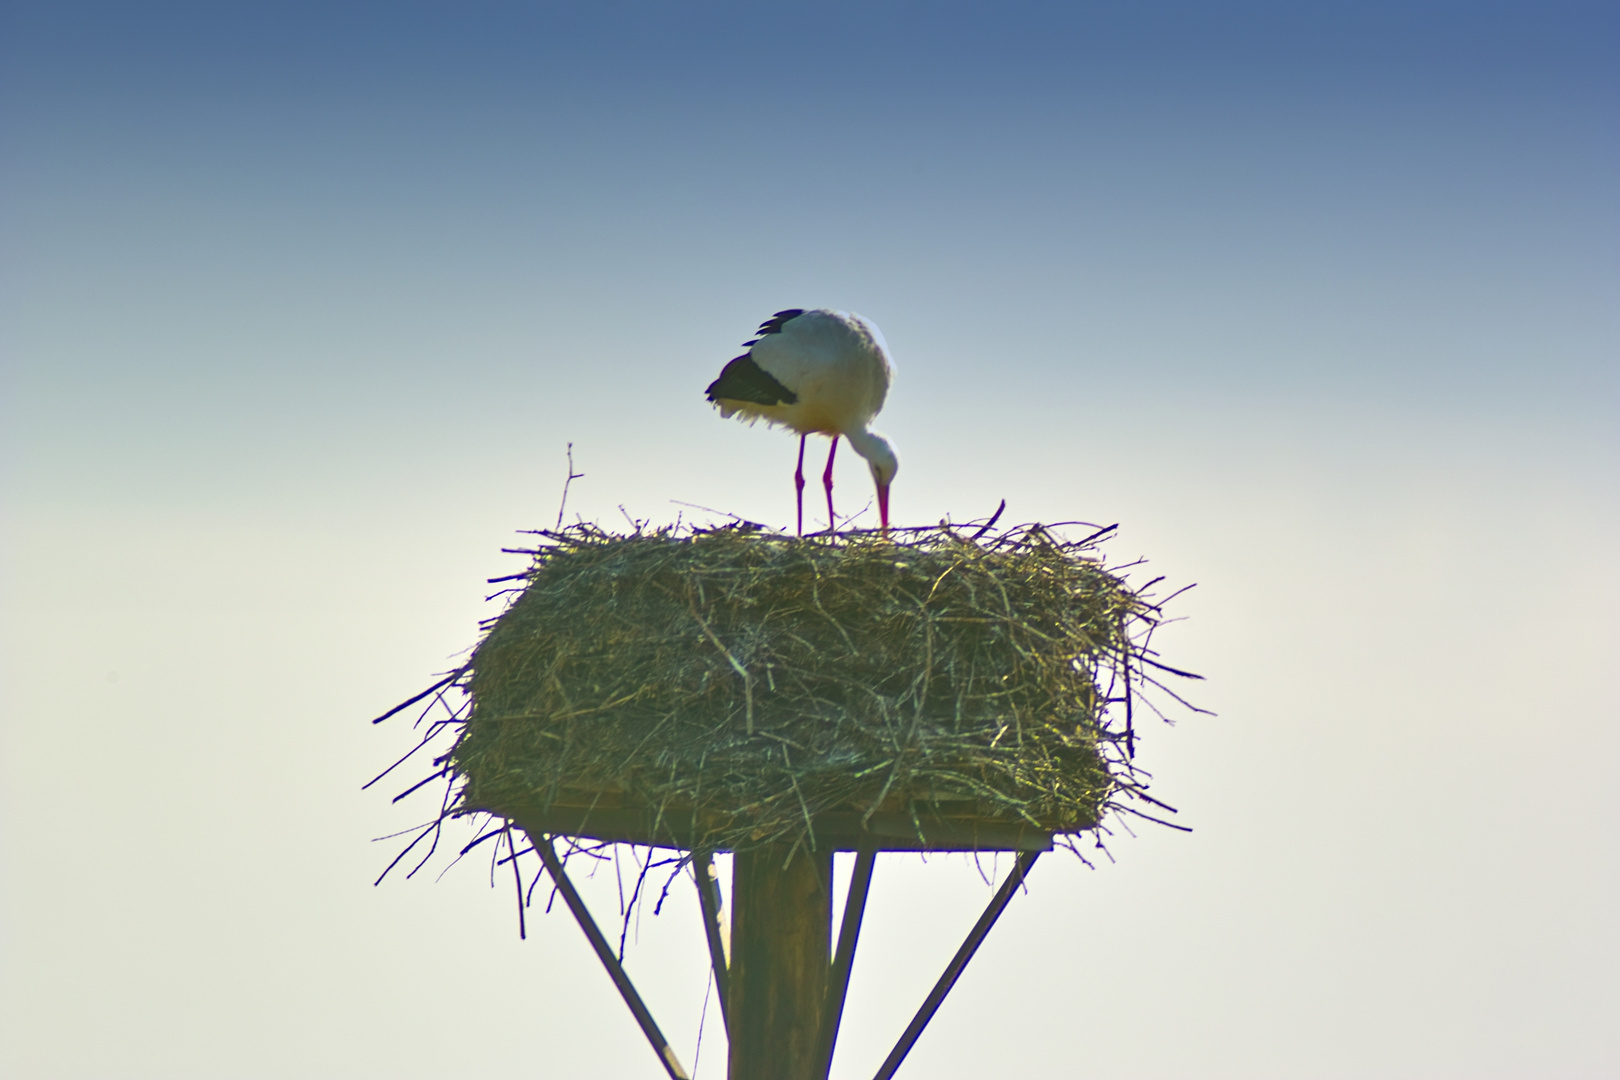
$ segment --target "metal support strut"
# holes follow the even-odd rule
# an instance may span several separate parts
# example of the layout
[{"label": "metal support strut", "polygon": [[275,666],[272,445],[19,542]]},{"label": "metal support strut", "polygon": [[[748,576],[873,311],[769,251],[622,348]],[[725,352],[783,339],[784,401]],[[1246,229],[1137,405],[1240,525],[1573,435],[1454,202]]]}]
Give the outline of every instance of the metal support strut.
[{"label": "metal support strut", "polygon": [[722,909],[722,901],[711,852],[704,850],[694,850],[691,855],[718,1000],[723,1020],[729,1033],[729,931]]},{"label": "metal support strut", "polygon": [[561,861],[556,854],[549,835],[529,833],[530,840],[557,888],[649,1041],[672,1080],[690,1080],[689,1075],[679,1061],[674,1051],[662,1034],[635,988],[565,872]]},{"label": "metal support strut", "polygon": [[[548,833],[529,832],[530,840],[555,885],[672,1080],[691,1080],[663,1035],[565,871]],[[829,1074],[877,852],[865,847],[857,853],[831,968],[827,973],[817,1050],[816,1076]],[[1041,851],[1024,851],[873,1079],[891,1080],[1024,880]],[[694,851],[693,860],[720,1006],[729,1032],[730,966],[719,890],[713,874],[712,852]]]},{"label": "metal support strut", "polygon": [[820,1068],[817,1075],[824,1077],[829,1075],[850,979],[856,945],[858,941],[876,856],[875,849],[863,848],[858,851],[853,869],[828,982],[820,1035]]},{"label": "metal support strut", "polygon": [[1041,853],[1037,851],[1027,851],[1019,854],[1015,867],[999,889],[892,1051],[876,1074],[873,1080],[890,1080],[919,1037],[1026,876],[1030,868]]}]

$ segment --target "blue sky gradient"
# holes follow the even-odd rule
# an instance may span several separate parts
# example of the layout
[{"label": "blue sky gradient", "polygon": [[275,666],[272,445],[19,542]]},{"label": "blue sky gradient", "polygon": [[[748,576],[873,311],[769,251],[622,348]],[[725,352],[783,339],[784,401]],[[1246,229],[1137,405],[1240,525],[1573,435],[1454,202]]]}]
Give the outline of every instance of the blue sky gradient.
[{"label": "blue sky gradient", "polygon": [[[371,891],[379,854],[363,840],[411,823],[358,787],[406,736],[362,727],[473,641],[486,578],[516,569],[497,549],[555,516],[568,442],[587,477],[570,491],[570,516],[668,521],[698,504],[781,526],[792,521],[792,439],[718,420],[701,390],[764,316],[788,305],[846,307],[881,325],[900,373],[879,425],[899,446],[898,521],[979,517],[1007,498],[1009,519],[1121,521],[1117,558],[1143,554],[1189,592],[1169,652],[1210,677],[1205,702],[1220,713],[1147,738],[1149,766],[1198,832],[1119,839],[1114,866],[1043,865],[908,1066],[919,1076],[996,1076],[1007,1049],[974,1029],[1021,1030],[1024,1076],[1081,1074],[1127,1077],[1612,1076],[1618,1066],[1620,699],[1617,695],[1620,406],[1620,5],[1587,3],[869,4],[592,3],[143,5],[0,3],[0,702],[1,1064],[26,1076],[407,1076],[534,1067],[531,1045],[466,1032],[521,1029],[570,1077],[639,1075],[653,1063],[566,919],[534,917],[526,944],[480,870]],[[973,867],[938,859],[881,866],[836,1077],[870,1075],[985,897]],[[695,915],[678,905],[645,926],[631,965],[689,1059],[703,999]],[[870,502],[864,469],[843,461],[840,509]],[[699,1076],[721,1075],[712,1023]]]}]

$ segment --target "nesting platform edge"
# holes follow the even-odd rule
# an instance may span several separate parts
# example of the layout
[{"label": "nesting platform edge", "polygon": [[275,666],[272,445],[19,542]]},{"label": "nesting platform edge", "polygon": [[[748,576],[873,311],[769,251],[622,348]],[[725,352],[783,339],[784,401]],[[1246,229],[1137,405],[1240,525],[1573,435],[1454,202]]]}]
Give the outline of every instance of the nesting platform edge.
[{"label": "nesting platform edge", "polygon": [[[815,851],[1051,851],[1055,832],[1022,822],[939,815],[919,806],[916,816],[903,811],[879,811],[863,822],[863,814],[854,811],[821,813],[810,820]],[[480,808],[513,821],[530,833],[560,835],[592,840],[684,849],[702,847],[701,838],[716,833],[691,810],[587,807],[555,806],[548,808]]]}]

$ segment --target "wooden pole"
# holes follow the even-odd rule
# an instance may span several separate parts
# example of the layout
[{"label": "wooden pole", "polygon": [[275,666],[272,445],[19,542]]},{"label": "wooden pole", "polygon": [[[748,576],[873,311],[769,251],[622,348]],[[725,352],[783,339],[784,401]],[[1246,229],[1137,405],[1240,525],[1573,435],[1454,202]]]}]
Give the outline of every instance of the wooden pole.
[{"label": "wooden pole", "polygon": [[810,853],[784,845],[772,845],[734,855],[728,1023],[730,1080],[821,1080],[820,1032],[831,956],[832,852]]}]

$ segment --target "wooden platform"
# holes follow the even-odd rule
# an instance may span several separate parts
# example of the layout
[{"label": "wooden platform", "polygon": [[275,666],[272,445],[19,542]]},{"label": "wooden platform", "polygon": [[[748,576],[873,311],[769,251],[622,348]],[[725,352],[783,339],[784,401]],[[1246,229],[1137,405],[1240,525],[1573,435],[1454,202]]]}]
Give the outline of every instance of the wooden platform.
[{"label": "wooden platform", "polygon": [[[985,815],[974,802],[914,802],[908,807],[895,799],[868,817],[858,810],[824,812],[811,819],[817,851],[1051,851],[1054,833],[1082,831],[1092,823],[1042,828],[1020,819]],[[513,821],[531,833],[563,835],[593,840],[689,849],[701,838],[718,831],[690,808],[637,806],[615,792],[602,792],[586,798],[576,792],[547,806],[484,807],[490,812]]]}]

